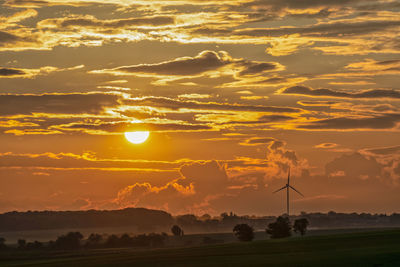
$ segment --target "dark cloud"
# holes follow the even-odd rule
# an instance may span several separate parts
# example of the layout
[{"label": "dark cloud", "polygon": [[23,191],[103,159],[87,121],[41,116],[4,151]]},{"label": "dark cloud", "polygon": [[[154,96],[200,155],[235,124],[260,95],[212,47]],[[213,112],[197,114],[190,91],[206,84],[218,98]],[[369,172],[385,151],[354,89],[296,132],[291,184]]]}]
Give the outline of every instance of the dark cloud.
[{"label": "dark cloud", "polygon": [[26,73],[22,70],[11,68],[0,68],[0,76],[12,76],[23,75]]},{"label": "dark cloud", "polygon": [[339,91],[335,91],[330,89],[313,89],[308,87],[302,86],[294,86],[285,89],[280,92],[282,94],[293,94],[297,95],[316,96],[330,97],[347,98],[367,99],[382,98],[400,98],[400,91],[387,89],[374,89],[351,93]]},{"label": "dark cloud", "polygon": [[275,63],[271,63],[266,62],[262,63],[253,63],[245,64],[248,66],[246,66],[247,68],[241,72],[240,71],[240,75],[248,75],[260,73],[264,71],[266,71],[273,70],[277,68],[277,66]]},{"label": "dark cloud", "polygon": [[337,118],[325,119],[311,122],[307,124],[299,125],[298,128],[301,129],[319,130],[330,129],[346,130],[353,129],[391,129],[395,127],[398,122],[400,122],[400,114],[386,114],[381,116],[373,117],[347,118],[343,117]]},{"label": "dark cloud", "polygon": [[267,160],[270,162],[275,164],[279,169],[284,171],[285,173],[291,165],[295,166],[299,164],[299,159],[298,159],[295,151],[287,149],[285,146],[287,144],[283,141],[279,140],[272,140],[267,147]]},{"label": "dark cloud", "polygon": [[152,64],[142,64],[130,66],[124,66],[112,69],[94,71],[94,73],[103,73],[101,72],[120,74],[118,73],[137,74],[147,74],[164,75],[183,76],[198,75],[210,71],[217,70],[228,65],[232,65],[232,68],[237,68],[241,69],[238,75],[252,75],[259,74],[266,71],[281,70],[282,66],[278,63],[272,62],[259,62],[232,58],[227,52],[223,51],[216,52],[207,50],[201,52],[194,57],[183,57],[168,61]]},{"label": "dark cloud", "polygon": [[302,1],[296,0],[257,0],[245,3],[243,6],[254,7],[260,7],[258,8],[267,7],[274,8],[275,10],[280,9],[286,8],[297,9],[301,9],[317,7],[325,7],[330,6],[335,7],[339,6],[340,7],[347,4],[352,4],[362,1],[360,0],[326,0],[322,1],[316,0],[300,0]]},{"label": "dark cloud", "polygon": [[400,63],[400,60],[388,60],[384,61],[380,61],[375,63],[375,64],[380,65],[390,65]]},{"label": "dark cloud", "polygon": [[365,152],[367,152],[379,155],[385,155],[396,154],[400,152],[400,146],[394,146],[390,147],[376,148],[364,149]]},{"label": "dark cloud", "polygon": [[296,34],[300,34],[304,36],[327,37],[331,37],[359,35],[382,31],[391,28],[400,26],[400,21],[390,20],[379,20],[375,21],[347,22],[323,23],[310,26],[298,27],[263,28],[254,28],[237,30],[230,34],[245,36],[278,36]]},{"label": "dark cloud", "polygon": [[321,101],[315,100],[317,101],[298,101],[297,103],[303,106],[328,106],[333,105],[341,102],[331,101]]},{"label": "dark cloud", "polygon": [[60,94],[24,95],[0,95],[0,115],[32,114],[33,113],[49,113],[72,114],[78,114],[87,113],[96,114],[100,113],[107,107],[118,105],[118,100],[120,96],[113,94],[92,93],[88,94],[80,93],[73,93],[71,94]]},{"label": "dark cloud", "polygon": [[130,73],[145,73],[165,75],[196,75],[208,71],[220,68],[221,67],[233,63],[232,59],[228,57],[225,53],[218,53],[211,51],[204,51],[194,57],[184,57],[175,59],[175,60],[163,62],[155,64],[143,64],[131,66],[127,66],[121,67],[114,69],[114,71]]},{"label": "dark cloud", "polygon": [[124,19],[106,20],[99,20],[93,17],[63,18],[65,19],[48,19],[39,23],[45,27],[50,25],[64,28],[73,27],[89,27],[112,28],[121,28],[135,26],[158,26],[174,24],[175,22],[174,17],[162,16],[157,16],[153,17],[133,18]]},{"label": "dark cloud", "polygon": [[[126,100],[123,102],[130,105],[147,106],[165,108],[176,110],[183,109],[183,108],[190,109],[218,110],[244,111],[265,112],[273,112],[296,113],[301,111],[300,109],[287,107],[264,106],[252,105],[245,105],[225,103],[208,102],[190,101],[175,100],[173,99],[162,97],[147,97],[139,99],[132,99]],[[286,118],[278,117],[274,119],[279,119],[284,119]],[[268,118],[273,119],[275,118]]]},{"label": "dark cloud", "polygon": [[114,132],[144,131],[189,131],[204,130],[208,130],[213,129],[209,126],[200,124],[190,124],[168,123],[140,123],[118,122],[105,122],[101,123],[73,123],[65,125],[61,125],[54,128],[63,130],[74,129],[81,130],[86,131],[84,130],[100,131],[113,133]]},{"label": "dark cloud", "polygon": [[[229,121],[230,124],[265,124],[274,123],[278,122],[291,120],[294,119],[293,117],[281,115],[263,115],[265,116],[261,116],[258,120],[250,121],[251,120],[243,121]],[[227,122],[222,123],[223,124]]]},{"label": "dark cloud", "polygon": [[17,36],[6,32],[0,31],[0,44],[5,43],[14,42],[19,40],[20,38]]},{"label": "dark cloud", "polygon": [[375,178],[380,176],[383,170],[383,166],[377,162],[374,157],[368,158],[363,155],[359,153],[355,153],[348,155],[343,155],[326,164],[325,169],[327,175],[336,175],[340,174],[344,176],[357,178],[361,178],[364,176],[370,178]]},{"label": "dark cloud", "polygon": [[141,168],[145,169],[148,168],[170,170],[178,167],[183,163],[178,161],[162,161],[140,160],[123,160],[100,158],[93,152],[88,151],[83,154],[63,153],[53,153],[31,154],[0,153],[0,167],[7,167],[11,168],[16,167],[23,167],[43,169],[59,168],[68,169],[102,168],[113,168],[124,169]]}]

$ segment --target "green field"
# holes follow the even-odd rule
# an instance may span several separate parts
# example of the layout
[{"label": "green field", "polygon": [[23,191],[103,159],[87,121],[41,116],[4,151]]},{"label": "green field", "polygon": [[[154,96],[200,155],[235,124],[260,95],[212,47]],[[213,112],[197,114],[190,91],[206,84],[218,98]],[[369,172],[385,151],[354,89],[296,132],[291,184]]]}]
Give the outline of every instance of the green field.
[{"label": "green field", "polygon": [[98,266],[239,266],[400,266],[400,230],[382,230],[365,232],[299,237],[277,240],[260,240],[247,243],[238,243],[178,248],[169,248],[149,250],[125,249],[114,249],[92,250],[73,252],[33,252],[27,253],[17,252],[1,254],[0,266]]}]

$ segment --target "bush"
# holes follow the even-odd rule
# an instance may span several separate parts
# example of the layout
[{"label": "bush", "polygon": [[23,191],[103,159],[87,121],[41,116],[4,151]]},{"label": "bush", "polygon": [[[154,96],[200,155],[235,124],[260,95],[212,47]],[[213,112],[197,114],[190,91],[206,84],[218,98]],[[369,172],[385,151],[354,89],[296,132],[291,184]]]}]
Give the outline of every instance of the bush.
[{"label": "bush", "polygon": [[103,239],[102,235],[98,234],[92,233],[88,238],[85,245],[86,247],[95,248],[100,247],[103,241]]},{"label": "bush", "polygon": [[248,225],[246,224],[237,224],[233,229],[233,231],[236,237],[241,241],[252,241],[254,237],[254,229]]},{"label": "bush", "polygon": [[294,228],[294,232],[299,232],[302,236],[306,233],[308,225],[309,225],[309,221],[305,218],[303,218],[295,220],[293,228]]},{"label": "bush", "polygon": [[18,245],[18,249],[24,249],[26,246],[26,240],[24,239],[18,239],[17,243]]},{"label": "bush", "polygon": [[6,244],[5,243],[6,239],[2,237],[0,237],[0,249],[4,249],[7,248]]},{"label": "bush", "polygon": [[111,247],[111,248],[120,246],[120,242],[118,241],[120,241],[118,236],[114,234],[113,234],[109,236],[106,241],[105,246],[107,247]]},{"label": "bush", "polygon": [[171,229],[172,234],[175,236],[183,236],[184,234],[183,230],[177,225],[173,225]]},{"label": "bush", "polygon": [[283,217],[281,216],[277,218],[277,220],[273,223],[271,223],[269,224],[267,230],[266,228],[266,233],[270,235],[272,239],[273,238],[283,238],[291,236],[291,225],[288,217]]},{"label": "bush", "polygon": [[55,248],[60,249],[66,249],[70,250],[79,249],[80,247],[80,242],[82,238],[83,240],[83,235],[79,232],[70,232],[66,235],[63,235],[57,238],[54,245],[55,245]]},{"label": "bush", "polygon": [[42,243],[38,241],[33,241],[35,242],[28,242],[26,245],[26,249],[39,249],[43,248],[43,243]]}]

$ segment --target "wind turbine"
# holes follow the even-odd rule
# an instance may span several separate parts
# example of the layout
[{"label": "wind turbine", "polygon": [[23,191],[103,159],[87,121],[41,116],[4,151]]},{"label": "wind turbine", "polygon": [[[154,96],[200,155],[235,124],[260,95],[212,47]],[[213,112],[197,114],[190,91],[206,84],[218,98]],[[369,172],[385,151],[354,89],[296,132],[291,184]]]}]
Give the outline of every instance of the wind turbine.
[{"label": "wind turbine", "polygon": [[293,187],[290,184],[290,169],[289,167],[288,176],[288,180],[286,185],[279,189],[273,192],[274,193],[276,193],[284,189],[288,190],[287,191],[287,214],[289,218],[289,192],[290,190],[288,189],[291,189],[298,193],[299,194],[304,197],[305,196]]}]

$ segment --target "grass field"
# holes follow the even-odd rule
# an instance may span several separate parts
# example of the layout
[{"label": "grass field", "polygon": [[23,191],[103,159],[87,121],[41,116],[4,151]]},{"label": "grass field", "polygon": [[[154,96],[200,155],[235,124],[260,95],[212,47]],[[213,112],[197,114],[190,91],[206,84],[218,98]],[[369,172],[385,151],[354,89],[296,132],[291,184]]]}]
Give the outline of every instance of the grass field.
[{"label": "grass field", "polygon": [[247,243],[235,243],[216,245],[176,248],[170,248],[149,250],[117,249],[92,250],[73,252],[56,252],[40,253],[36,252],[24,253],[19,252],[0,254],[1,259],[0,266],[75,266],[79,267],[92,266],[229,266],[400,266],[400,230],[381,230],[367,232],[310,236],[276,240],[260,240]]}]

